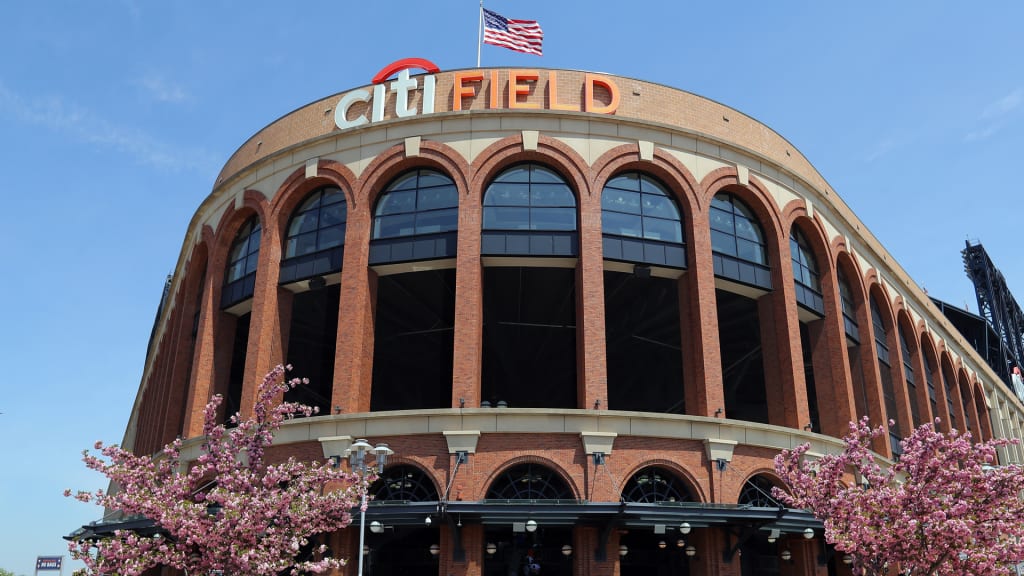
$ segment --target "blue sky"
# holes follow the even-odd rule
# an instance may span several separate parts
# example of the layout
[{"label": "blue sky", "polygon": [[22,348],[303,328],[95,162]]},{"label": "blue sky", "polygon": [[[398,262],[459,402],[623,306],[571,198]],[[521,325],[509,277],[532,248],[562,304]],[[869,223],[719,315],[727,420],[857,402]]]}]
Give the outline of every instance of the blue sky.
[{"label": "blue sky", "polygon": [[[61,498],[63,488],[90,489],[106,485],[79,462],[79,452],[97,440],[120,441],[143,369],[145,349],[164,278],[173,270],[189,219],[211,187],[219,167],[248,136],[283,114],[316,99],[364,84],[385,65],[402,57],[425,57],[447,70],[475,65],[477,2],[470,0],[367,2],[228,2],[219,0],[50,2],[6,2],[0,20],[0,242],[9,247],[0,258],[0,361],[11,368],[0,404],[0,567],[30,575],[36,555],[65,553],[61,535],[99,515],[100,509]],[[962,270],[959,252],[967,239],[980,240],[1024,301],[1019,243],[1022,218],[1017,179],[1024,143],[1023,4],[1012,2],[704,2],[637,0],[624,4],[528,0],[489,0],[486,6],[509,17],[538,19],[546,32],[543,58],[485,46],[482,65],[589,69],[664,83],[720,101],[771,126],[802,151],[917,282],[938,298],[976,310],[974,291]]]}]

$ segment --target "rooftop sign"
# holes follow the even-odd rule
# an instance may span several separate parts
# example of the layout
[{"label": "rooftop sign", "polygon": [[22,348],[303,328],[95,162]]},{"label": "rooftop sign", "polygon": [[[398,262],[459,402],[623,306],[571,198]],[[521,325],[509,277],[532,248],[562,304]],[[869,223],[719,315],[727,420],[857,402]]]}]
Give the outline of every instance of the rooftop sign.
[{"label": "rooftop sign", "polygon": [[[359,89],[343,94],[335,109],[335,125],[342,130],[384,120],[388,92],[395,93],[394,116],[401,118],[447,111],[448,102],[452,111],[462,110],[478,98],[486,98],[486,109],[541,109],[576,111],[601,114],[615,114],[620,100],[619,88],[611,78],[599,74],[585,73],[582,86],[570,86],[560,96],[559,92],[566,87],[559,84],[557,70],[515,69],[465,70],[454,72],[451,98],[442,98],[444,109],[438,111],[435,94],[439,67],[427,60],[419,58],[407,58],[395,62],[385,67],[372,78],[373,90]],[[422,94],[420,110],[410,106],[410,92],[420,89],[419,79],[410,77],[410,69],[419,69],[427,72],[422,78]],[[546,80],[546,97],[543,103],[527,100],[542,80]],[[352,113],[352,108],[358,102],[368,103],[366,111],[361,114]],[[607,103],[597,100],[598,87],[607,93]],[[582,88],[582,97],[577,99],[569,98],[574,92],[578,95]],[[388,79],[397,73],[397,78],[388,83]]]}]

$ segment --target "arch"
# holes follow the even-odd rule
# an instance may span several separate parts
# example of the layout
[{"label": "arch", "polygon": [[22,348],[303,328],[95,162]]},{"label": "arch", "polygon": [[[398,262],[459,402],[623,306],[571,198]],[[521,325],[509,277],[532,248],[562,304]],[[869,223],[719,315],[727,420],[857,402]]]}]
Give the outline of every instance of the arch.
[{"label": "arch", "polygon": [[779,253],[779,243],[787,229],[783,223],[782,217],[770,193],[760,180],[751,175],[746,185],[741,184],[736,169],[731,167],[723,167],[710,172],[701,180],[700,189],[704,191],[700,202],[703,207],[710,207],[713,198],[721,192],[730,192],[744,202],[756,215],[762,227],[765,227],[772,253]]},{"label": "arch", "polygon": [[269,221],[274,222],[283,237],[287,223],[296,207],[309,193],[318,188],[326,186],[336,186],[344,192],[346,203],[353,207],[357,204],[354,192],[359,180],[348,167],[336,161],[325,159],[319,159],[317,166],[316,175],[307,179],[305,166],[298,168],[291,173],[279,187],[270,205]]},{"label": "arch", "polygon": [[603,190],[605,183],[617,174],[629,171],[636,171],[650,174],[666,185],[676,201],[682,208],[683,224],[688,231],[693,229],[692,221],[696,214],[702,213],[701,202],[698,192],[699,184],[691,172],[677,158],[656,147],[652,160],[640,160],[639,155],[638,144],[624,144],[604,153],[591,165],[591,190]]},{"label": "arch", "polygon": [[587,162],[571,147],[554,138],[541,134],[538,139],[537,147],[533,150],[525,150],[522,135],[509,136],[490,145],[478,154],[473,163],[474,168],[471,189],[480,193],[479,200],[482,205],[487,183],[491,182],[498,173],[515,164],[534,162],[545,165],[559,173],[565,178],[579,200],[586,194],[592,194],[586,175],[590,170]]},{"label": "arch", "polygon": [[964,421],[960,404],[959,394],[954,394],[953,389],[956,384],[955,368],[953,360],[949,350],[945,348],[945,343],[941,342],[940,365],[940,374],[942,378],[942,393],[946,403],[949,416],[949,428],[961,431],[966,431],[963,427]]},{"label": "arch", "polygon": [[415,463],[398,463],[387,467],[368,489],[368,493],[377,501],[431,502],[440,500],[438,487],[432,474]]},{"label": "arch", "polygon": [[794,282],[796,289],[797,303],[820,316],[825,315],[822,276],[828,283],[827,268],[823,271],[821,263],[829,262],[826,251],[826,258],[819,257],[823,248],[820,238],[813,244],[810,236],[803,230],[801,224],[805,219],[799,219],[791,225],[789,237],[790,247],[790,256],[793,270]]},{"label": "arch", "polygon": [[906,394],[899,378],[901,374],[898,362],[893,362],[900,357],[894,350],[898,350],[899,342],[892,308],[884,286],[877,281],[877,273],[870,269],[868,295],[874,347],[884,400],[886,420],[895,422],[888,429],[890,448],[894,457],[902,452],[901,444],[902,438],[912,429],[912,421],[909,414],[903,409],[906,405]]},{"label": "arch", "polygon": [[[398,144],[378,154],[363,171],[360,176],[359,183],[354,192],[355,201],[357,205],[369,207],[375,206],[380,195],[391,182],[401,174],[416,168],[431,168],[445,174],[453,180],[459,192],[460,199],[471,191],[467,177],[471,168],[458,151],[443,143],[431,140],[423,140],[420,144],[419,154],[412,156],[408,156],[404,145]],[[367,215],[372,216],[368,209]]]},{"label": "arch", "polygon": [[771,488],[785,489],[783,483],[773,474],[766,471],[756,471],[747,477],[743,483],[739,485],[739,492],[736,498],[737,504],[743,506],[777,508],[786,508],[786,505],[774,497],[771,492]]},{"label": "arch", "polygon": [[920,387],[923,374],[921,369],[922,363],[918,343],[910,316],[901,299],[897,302],[896,323],[897,336],[900,347],[900,355],[902,362],[902,370],[908,398],[912,423],[915,428],[931,421],[929,407],[925,399],[925,390]]},{"label": "arch", "polygon": [[560,469],[534,459],[529,459],[506,466],[492,476],[487,485],[485,500],[577,500],[576,493],[564,474]]},{"label": "arch", "polygon": [[427,260],[436,260],[455,257],[457,250],[458,217],[460,194],[454,181],[446,172],[430,167],[419,166],[399,173],[379,193],[374,204],[371,231],[369,263],[375,265]]},{"label": "arch", "polygon": [[931,421],[939,420],[939,427],[948,433],[950,424],[947,410],[944,403],[940,402],[939,384],[941,380],[939,357],[931,334],[922,330],[919,332],[921,363],[924,371],[924,376],[930,408]]},{"label": "arch", "polygon": [[623,487],[621,495],[621,501],[650,503],[665,502],[701,502],[701,498],[692,481],[684,475],[680,475],[674,466],[669,466],[662,463],[646,463],[629,476]]}]

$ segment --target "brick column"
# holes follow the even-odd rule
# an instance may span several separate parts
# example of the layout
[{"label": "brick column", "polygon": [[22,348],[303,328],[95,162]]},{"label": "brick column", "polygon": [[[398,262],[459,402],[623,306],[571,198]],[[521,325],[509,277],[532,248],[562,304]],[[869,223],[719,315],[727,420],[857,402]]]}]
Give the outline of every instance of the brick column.
[{"label": "brick column", "polygon": [[240,406],[240,412],[243,418],[251,415],[256,399],[258,388],[264,377],[275,365],[284,363],[284,347],[281,334],[281,319],[278,314],[279,294],[278,282],[280,270],[281,240],[278,228],[274,222],[264,222],[263,226],[252,307]]},{"label": "brick column", "polygon": [[363,202],[350,207],[347,223],[346,241],[341,278],[338,331],[336,347],[333,389],[331,406],[341,406],[341,413],[367,412],[370,408],[370,398],[372,375],[376,273],[368,268],[368,258],[370,227],[370,208]]},{"label": "brick column", "polygon": [[692,219],[692,229],[687,231],[690,241],[687,246],[688,270],[679,281],[679,303],[686,413],[690,415],[713,417],[717,409],[725,407],[715,288],[715,280],[710,241],[710,226],[706,217]]},{"label": "brick column", "polygon": [[[801,362],[802,354],[792,275],[789,267],[781,266],[780,274],[773,275],[773,281],[779,280],[781,284],[771,293],[758,299],[758,309],[761,331],[766,393],[768,399],[769,419],[770,424],[801,429],[810,421],[803,367]],[[788,250],[785,250],[782,259],[788,263]]]},{"label": "brick column", "polygon": [[577,379],[577,407],[583,409],[595,408],[600,400],[600,408],[609,407],[607,380],[604,283],[603,270],[603,244],[601,228],[601,202],[600,193],[592,194],[585,190],[579,190],[580,225],[578,230],[579,244],[579,257],[576,269]]},{"label": "brick column", "polygon": [[464,398],[468,407],[478,407],[481,402],[483,318],[483,272],[480,255],[481,229],[481,217],[480,196],[471,191],[469,195],[461,195],[459,205],[459,224],[456,275],[452,396],[452,407],[459,407],[459,398]]},{"label": "brick column", "polygon": [[[222,269],[213,269],[211,263],[211,269],[207,270],[200,306],[200,314],[193,357],[193,366],[186,405],[184,437],[193,437],[201,435],[203,427],[203,409],[216,388],[214,381],[218,364],[218,356],[222,356],[225,345],[224,332],[229,332],[226,344],[230,355],[231,338],[233,339],[233,322],[228,323],[224,316],[229,316],[219,310],[219,303],[222,275],[216,272]],[[218,349],[222,354],[217,354]]]}]

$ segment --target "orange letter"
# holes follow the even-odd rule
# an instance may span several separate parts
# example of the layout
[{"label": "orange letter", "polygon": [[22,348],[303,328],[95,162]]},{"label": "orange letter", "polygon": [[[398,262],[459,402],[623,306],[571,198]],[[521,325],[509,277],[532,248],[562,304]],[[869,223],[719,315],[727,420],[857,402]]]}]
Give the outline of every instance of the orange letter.
[{"label": "orange letter", "polygon": [[557,75],[557,71],[551,70],[548,75],[549,108],[552,110],[578,110],[578,107],[576,107],[571,104],[564,104],[558,103]]},{"label": "orange letter", "polygon": [[454,73],[453,111],[462,110],[462,99],[476,96],[476,91],[474,87],[465,85],[466,82],[480,82],[483,78],[483,73],[475,71],[459,71]]},{"label": "orange letter", "polygon": [[[618,88],[616,84],[608,78],[599,75],[587,73],[585,79],[585,111],[594,113],[605,114],[614,114],[618,107],[620,99]],[[594,85],[599,85],[605,88],[609,92],[610,98],[610,103],[606,106],[598,106],[594,99]]]},{"label": "orange letter", "polygon": [[496,109],[501,108],[499,76],[499,70],[491,70],[490,91],[490,98],[489,109]]},{"label": "orange letter", "polygon": [[519,95],[529,96],[531,88],[526,82],[537,82],[539,74],[536,70],[511,70],[509,82],[509,108],[527,108],[531,109],[540,108],[539,103],[531,103],[517,100]]}]

